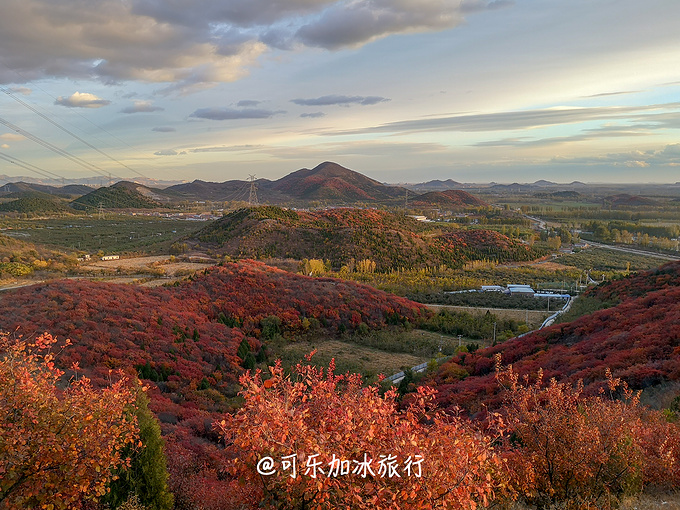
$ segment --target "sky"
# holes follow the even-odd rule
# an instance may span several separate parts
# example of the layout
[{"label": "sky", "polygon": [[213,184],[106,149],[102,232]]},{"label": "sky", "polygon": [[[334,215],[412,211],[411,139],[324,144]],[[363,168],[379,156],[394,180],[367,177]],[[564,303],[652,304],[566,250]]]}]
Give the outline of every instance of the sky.
[{"label": "sky", "polygon": [[111,178],[185,181],[260,178],[277,179],[293,171],[330,160],[384,182],[421,182],[433,179],[452,179],[462,182],[532,182],[541,178],[557,182],[680,182],[680,0],[264,0],[2,0],[0,14],[0,175],[42,177],[45,183],[89,178],[95,184]]}]

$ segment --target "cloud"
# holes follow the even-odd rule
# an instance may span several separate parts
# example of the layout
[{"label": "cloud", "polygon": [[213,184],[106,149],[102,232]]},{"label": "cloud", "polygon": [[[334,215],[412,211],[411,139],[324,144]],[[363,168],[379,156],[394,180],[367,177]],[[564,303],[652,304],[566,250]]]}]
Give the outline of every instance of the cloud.
[{"label": "cloud", "polygon": [[161,156],[176,156],[180,154],[176,150],[172,149],[163,149],[165,150],[160,150],[154,153],[154,155]]},{"label": "cloud", "polygon": [[[97,79],[105,83],[118,83],[124,81],[137,81],[151,83],[171,83],[177,87],[172,90],[183,93],[202,86],[239,79],[267,48],[254,33],[240,38],[225,30],[219,33],[209,10],[197,9],[193,2],[178,0],[179,9],[174,13],[184,17],[166,22],[162,18],[172,15],[169,2],[155,2],[157,9],[146,14],[135,8],[145,2],[101,0],[95,9],[86,8],[82,0],[5,0],[0,18],[0,46],[3,50],[4,67],[0,71],[0,83],[14,83],[18,72],[25,82],[48,78]],[[189,27],[185,21],[193,16],[200,22]],[[209,1],[216,10],[225,2]]]},{"label": "cloud", "polygon": [[587,141],[605,138],[627,137],[638,136],[646,136],[651,134],[648,130],[627,126],[611,125],[598,128],[587,129],[578,134],[568,136],[544,138],[536,139],[528,137],[515,137],[477,142],[472,146],[483,147],[531,147],[548,146],[569,143]]},{"label": "cloud", "polygon": [[621,166],[635,168],[635,167],[644,168],[652,166],[668,166],[673,167],[680,166],[680,143],[676,143],[667,145],[661,149],[644,151],[636,150],[620,153],[610,153],[602,156],[582,157],[575,157],[571,158],[559,156],[552,159],[550,162],[564,164],[597,165],[605,164],[612,166]]},{"label": "cloud", "polygon": [[320,106],[339,105],[346,106],[351,104],[370,105],[374,105],[383,102],[391,101],[390,99],[377,96],[356,96],[334,95],[321,96],[323,97],[304,99],[294,99],[290,101],[296,104],[304,106]]},{"label": "cloud", "polygon": [[248,108],[244,109],[220,108],[204,108],[198,109],[191,114],[190,117],[214,120],[226,120],[249,119],[261,119],[270,118],[276,115],[286,113],[285,111],[273,111],[269,110]]},{"label": "cloud", "polygon": [[120,110],[122,114],[123,113],[131,114],[136,113],[163,111],[164,108],[153,105],[151,101],[138,100],[134,101],[134,105],[126,107]]},{"label": "cloud", "polygon": [[31,94],[32,90],[30,88],[24,87],[14,87],[10,88],[10,91],[14,93],[18,93],[26,96]]},{"label": "cloud", "polygon": [[448,0],[421,0],[417,2],[405,0],[356,0],[349,2],[335,2],[317,18],[305,24],[296,32],[295,37],[305,45],[333,49],[348,47],[355,47],[391,34],[448,29],[460,24],[463,20],[459,3]]},{"label": "cloud", "polygon": [[323,112],[314,112],[310,113],[304,113],[299,116],[302,118],[317,118],[324,117],[326,114]]},{"label": "cloud", "polygon": [[582,107],[550,108],[529,110],[460,115],[393,122],[376,126],[351,130],[330,132],[324,134],[355,134],[380,132],[399,133],[422,132],[485,132],[529,129],[554,125],[571,124],[592,121],[615,120],[617,119],[656,122],[667,127],[680,123],[680,112],[652,113],[661,110],[680,109],[680,102],[644,106]]},{"label": "cloud", "polygon": [[209,147],[205,147],[190,149],[189,152],[196,153],[219,152],[240,152],[257,150],[265,147],[261,145],[239,145],[237,146],[225,146]]},{"label": "cloud", "polygon": [[105,100],[89,93],[85,93],[75,92],[74,94],[68,97],[59,96],[55,102],[55,104],[72,108],[76,107],[81,108],[98,108],[109,105],[112,101]]},{"label": "cloud", "polygon": [[11,147],[7,144],[2,144],[1,146],[0,144],[0,148],[4,149],[8,149]]},{"label": "cloud", "polygon": [[152,131],[157,132],[165,133],[174,132],[177,130],[176,129],[172,127],[168,127],[160,126],[158,127],[156,127],[152,128]]},{"label": "cloud", "polygon": [[254,107],[260,104],[261,102],[262,101],[252,100],[240,100],[237,104],[238,107]]},{"label": "cloud", "polygon": [[87,8],[82,0],[4,0],[0,26],[0,46],[6,67],[0,70],[0,83],[16,83],[17,72],[27,82],[46,78],[97,79],[105,83],[132,81],[171,84],[162,90],[167,93],[186,93],[243,77],[263,53],[272,48],[290,50],[306,46],[334,49],[357,46],[394,34],[445,30],[460,24],[466,13],[509,5],[508,0],[455,2],[450,0],[258,0],[202,0],[198,9],[195,0],[128,0],[100,0],[96,10]]},{"label": "cloud", "polygon": [[3,133],[5,134],[0,134],[0,139],[10,141],[20,141],[25,139],[26,138],[22,135],[13,133]]}]

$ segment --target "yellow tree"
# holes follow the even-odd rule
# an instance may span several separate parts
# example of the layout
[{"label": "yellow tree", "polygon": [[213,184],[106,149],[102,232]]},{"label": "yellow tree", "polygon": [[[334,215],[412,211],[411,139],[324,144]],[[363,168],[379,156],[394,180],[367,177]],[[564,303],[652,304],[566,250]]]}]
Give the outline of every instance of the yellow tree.
[{"label": "yellow tree", "polygon": [[112,469],[127,462],[120,454],[125,446],[136,441],[138,432],[134,409],[135,396],[123,379],[100,391],[93,390],[87,378],[82,378],[61,389],[63,372],[55,367],[53,349],[57,341],[46,333],[32,342],[13,340],[3,333],[0,337],[0,509],[12,510],[30,508],[60,509],[80,507],[84,501],[96,499],[106,493],[108,483],[112,477]]}]

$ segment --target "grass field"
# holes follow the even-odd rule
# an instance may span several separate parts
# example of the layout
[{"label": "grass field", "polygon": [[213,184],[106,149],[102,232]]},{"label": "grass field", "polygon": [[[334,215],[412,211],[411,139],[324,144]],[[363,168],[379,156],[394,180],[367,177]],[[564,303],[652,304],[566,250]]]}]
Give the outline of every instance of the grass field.
[{"label": "grass field", "polygon": [[17,220],[3,219],[0,223],[0,227],[8,229],[2,233],[27,241],[68,250],[79,250],[90,253],[101,251],[105,253],[166,253],[172,243],[178,239],[194,232],[205,226],[206,222],[199,222],[150,216],[108,215],[102,219],[90,216],[28,220]]}]

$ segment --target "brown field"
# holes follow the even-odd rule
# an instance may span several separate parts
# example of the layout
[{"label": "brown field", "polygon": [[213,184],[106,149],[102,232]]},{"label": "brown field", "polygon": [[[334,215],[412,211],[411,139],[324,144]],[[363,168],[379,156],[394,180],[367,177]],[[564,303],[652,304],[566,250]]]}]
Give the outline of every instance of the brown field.
[{"label": "brown field", "polygon": [[163,271],[166,275],[173,276],[179,273],[187,273],[197,271],[214,265],[214,263],[208,259],[204,262],[195,262],[175,261],[171,262],[169,256],[146,256],[144,257],[122,258],[121,259],[104,261],[99,260],[95,260],[85,263],[80,266],[81,269],[96,271],[106,270],[111,271],[116,271],[120,268],[125,271],[145,271],[154,270]]}]

